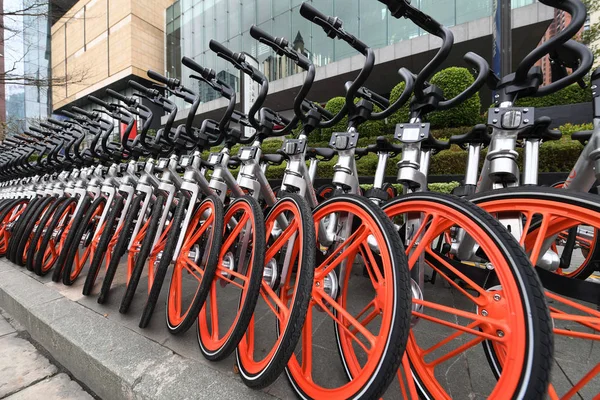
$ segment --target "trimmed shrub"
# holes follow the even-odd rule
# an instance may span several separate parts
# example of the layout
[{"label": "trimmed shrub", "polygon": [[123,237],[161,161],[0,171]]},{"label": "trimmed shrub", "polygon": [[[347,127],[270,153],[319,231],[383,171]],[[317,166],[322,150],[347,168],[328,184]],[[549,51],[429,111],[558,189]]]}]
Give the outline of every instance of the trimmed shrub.
[{"label": "trimmed shrub", "polygon": [[580,131],[593,130],[593,123],[585,124],[572,124],[568,123],[563,125],[558,128],[562,133],[564,137],[569,137],[574,133]]},{"label": "trimmed shrub", "polygon": [[547,107],[561,105],[583,103],[592,101],[592,95],[591,88],[581,89],[578,84],[573,84],[557,92],[550,95],[537,98],[532,97],[517,100],[516,105],[522,107]]},{"label": "trimmed shrub", "polygon": [[460,186],[460,182],[449,182],[445,183],[432,183],[428,184],[429,191],[443,193],[447,194],[451,194],[454,189],[459,186]]},{"label": "trimmed shrub", "polygon": [[[436,112],[430,114],[428,119],[434,128],[445,128],[452,127],[471,126],[477,124],[481,119],[481,103],[479,93],[476,94],[464,102],[460,105],[449,110]],[[445,98],[450,99],[460,94],[474,82],[474,78],[467,68],[452,67],[440,71],[433,76],[430,82],[443,90]]]}]

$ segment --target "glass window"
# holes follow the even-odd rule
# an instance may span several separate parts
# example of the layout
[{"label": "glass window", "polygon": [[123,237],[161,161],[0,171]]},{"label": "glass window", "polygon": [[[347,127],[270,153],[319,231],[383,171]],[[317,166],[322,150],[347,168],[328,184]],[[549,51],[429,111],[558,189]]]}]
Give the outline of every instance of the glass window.
[{"label": "glass window", "polygon": [[[421,4],[420,9],[427,14],[431,16],[440,23],[447,27],[456,25],[456,0],[421,0]],[[480,1],[481,2],[472,2],[469,4],[478,3],[484,3]],[[470,9],[471,5],[469,5],[466,9]]]},{"label": "glass window", "polygon": [[241,4],[240,0],[229,0],[228,9],[228,31],[229,29],[228,37],[231,38],[240,34],[242,30],[241,22]]},{"label": "glass window", "polygon": [[257,48],[257,44],[258,42],[254,39],[253,39],[249,33],[250,32],[246,32],[241,36],[242,42],[242,51],[253,56],[254,57],[256,57]]},{"label": "glass window", "polygon": [[177,1],[173,4],[173,18],[177,18],[181,13],[180,3],[181,2]]},{"label": "glass window", "polygon": [[359,36],[361,40],[371,47],[377,48],[386,46],[388,41],[387,24],[387,16],[388,14],[387,7],[378,2],[374,2],[370,0],[360,0],[360,32]]},{"label": "glass window", "polygon": [[[334,14],[343,21],[344,30],[354,35],[359,35],[359,0],[336,0],[334,4]],[[351,46],[344,42],[337,39],[334,44],[335,50],[335,60],[340,60],[358,54]]]},{"label": "glass window", "polygon": [[214,39],[216,37],[215,16],[214,0],[206,0],[204,10],[203,16],[204,24],[204,31],[203,36],[206,42],[207,47],[210,39]]},{"label": "glass window", "polygon": [[403,40],[408,40],[417,36],[419,36],[419,28],[411,21],[404,18],[397,19],[388,14],[388,36],[389,44],[396,43]]},{"label": "glass window", "polygon": [[193,50],[191,54],[192,57],[195,57],[201,54],[205,50],[208,45],[208,37],[204,35],[204,31],[203,12],[204,8],[202,3],[196,3],[193,8],[193,18],[192,25],[194,38],[193,41]]},{"label": "glass window", "polygon": [[[271,55],[271,51],[270,47],[264,44],[259,42],[254,39],[248,34],[250,40],[254,40],[256,43],[256,53],[255,57],[260,64],[267,59]],[[259,28],[272,35],[272,21],[270,20],[260,25],[258,24]]]},{"label": "glass window", "polygon": [[193,7],[194,3],[194,0],[181,0],[181,8],[182,12],[185,12],[189,10]]},{"label": "glass window", "polygon": [[273,16],[278,16],[283,13],[289,11],[291,8],[290,0],[274,0],[273,3]]},{"label": "glass window", "polygon": [[[334,41],[327,37],[322,28],[314,24],[310,23],[312,31],[311,44],[309,50],[311,53],[313,63],[317,66],[322,66],[328,64],[333,60],[334,46]],[[318,10],[327,16],[331,16],[333,13],[333,0],[314,0],[312,5]]]},{"label": "glass window", "polygon": [[[489,17],[492,13],[492,1],[484,1],[474,2],[470,0],[456,0],[456,25],[460,24],[486,17]],[[515,1],[513,0],[512,4],[514,5]]]},{"label": "glass window", "polygon": [[281,14],[274,18],[272,28],[272,34],[276,37],[283,37],[290,40],[291,31],[290,30],[291,18],[291,14],[288,10],[288,12]]},{"label": "glass window", "polygon": [[270,0],[256,0],[257,2],[257,23],[260,24],[272,18],[272,1]]},{"label": "glass window", "polygon": [[307,20],[300,15],[298,6],[292,10],[291,15],[291,33],[289,38],[290,42],[295,49],[305,52],[307,55],[310,50],[311,46],[311,36],[312,24]]},{"label": "glass window", "polygon": [[173,20],[173,17],[174,5],[171,6],[167,8],[166,19],[167,24]]},{"label": "glass window", "polygon": [[182,34],[181,43],[183,55],[189,56],[193,56],[194,48],[194,40],[196,39],[193,30],[193,24],[192,11],[191,9],[183,13],[182,18]]},{"label": "glass window", "polygon": [[248,31],[253,24],[256,24],[256,0],[242,0],[242,27],[241,25],[242,32]]}]

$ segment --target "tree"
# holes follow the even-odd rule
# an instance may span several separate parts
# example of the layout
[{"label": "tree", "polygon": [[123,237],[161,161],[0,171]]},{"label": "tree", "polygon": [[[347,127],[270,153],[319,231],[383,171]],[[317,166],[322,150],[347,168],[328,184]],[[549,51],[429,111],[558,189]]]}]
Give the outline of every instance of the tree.
[{"label": "tree", "polygon": [[[23,68],[26,59],[42,48],[39,44],[39,37],[28,35],[28,31],[37,29],[36,25],[41,23],[45,24],[49,35],[51,24],[57,17],[63,14],[63,10],[55,6],[54,1],[51,8],[49,1],[33,0],[14,0],[6,2],[0,0],[0,49],[2,49],[0,75],[0,85],[10,85],[33,86],[41,88],[59,87],[74,83],[80,83],[88,77],[88,70],[80,70],[64,75],[53,75],[49,73],[40,73],[39,69],[34,71]],[[49,54],[49,41],[45,50]]]},{"label": "tree", "polygon": [[[600,58],[600,20],[598,21],[591,21],[588,29],[583,31],[580,38],[580,42],[589,46],[593,53],[595,59],[597,63]],[[583,1],[587,8],[588,14],[590,16],[595,12],[600,11],[600,2],[597,0],[583,0]]]}]

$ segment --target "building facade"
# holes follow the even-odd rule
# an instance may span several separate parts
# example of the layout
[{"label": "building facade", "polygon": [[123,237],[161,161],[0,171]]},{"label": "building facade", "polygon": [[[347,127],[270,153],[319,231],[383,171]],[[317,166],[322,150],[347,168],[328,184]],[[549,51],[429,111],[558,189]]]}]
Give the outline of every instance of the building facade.
[{"label": "building facade", "polygon": [[[239,76],[237,71],[208,48],[209,39],[215,39],[234,51],[248,53],[258,61],[260,68],[271,81],[268,106],[278,110],[290,108],[289,95],[302,84],[302,78],[293,64],[273,53],[269,47],[259,43],[250,36],[249,29],[254,24],[274,36],[287,38],[294,47],[303,51],[318,68],[317,77],[319,83],[313,91],[314,100],[325,101],[334,96],[343,94],[343,83],[352,77],[351,72],[360,69],[361,56],[346,43],[328,38],[320,27],[314,25],[300,15],[299,8],[305,0],[177,0],[167,9],[166,34],[167,51],[165,73],[172,77],[180,78],[186,86],[199,90],[205,102],[198,110],[202,117],[215,117],[222,104],[216,101],[213,94],[189,78],[189,72],[181,64],[181,56],[189,56],[205,67],[214,69],[221,78],[239,89]],[[437,39],[432,38],[410,21],[391,17],[385,5],[374,0],[311,0],[312,5],[325,14],[339,17],[344,23],[344,29],[354,34],[376,50],[377,65],[373,76],[388,76],[369,84],[369,88],[387,94],[398,81],[396,72],[401,65],[417,72],[431,58],[431,51],[440,46]],[[447,65],[464,65],[461,58],[468,51],[474,51],[491,61],[491,30],[492,0],[417,0],[412,3],[454,31],[456,45]],[[552,18],[552,9],[531,0],[513,0],[513,28],[520,34],[526,33],[532,41],[516,41],[514,46],[515,58],[521,57],[536,45]],[[186,111],[182,110],[178,119],[184,119]]]},{"label": "building facade", "polygon": [[65,86],[53,89],[52,98],[55,111],[75,105],[85,108],[93,107],[87,100],[88,95],[106,98],[105,89],[109,88],[125,94],[131,93],[126,84],[131,79],[150,84],[146,72],[150,69],[160,71],[164,70],[165,38],[165,11],[173,0],[80,0],[70,7],[66,13],[52,26],[51,32],[52,54],[52,73],[70,78]]}]

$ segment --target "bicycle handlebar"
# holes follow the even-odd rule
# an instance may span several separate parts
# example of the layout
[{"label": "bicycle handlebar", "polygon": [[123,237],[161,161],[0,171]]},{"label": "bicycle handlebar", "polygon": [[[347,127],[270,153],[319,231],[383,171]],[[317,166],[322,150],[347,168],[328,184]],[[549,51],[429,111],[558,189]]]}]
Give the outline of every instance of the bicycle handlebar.
[{"label": "bicycle handlebar", "polygon": [[110,96],[125,103],[127,106],[131,107],[136,105],[138,101],[134,98],[125,96],[111,89],[106,89],[106,93]]},{"label": "bicycle handlebar", "polygon": [[452,99],[441,101],[438,106],[438,110],[446,110],[456,106],[462,103],[468,99],[481,89],[487,82],[491,71],[488,63],[481,57],[473,52],[469,52],[464,56],[464,60],[476,70],[477,70],[478,74],[474,82],[466,89],[461,93]]},{"label": "bicycle handlebar", "polygon": [[205,68],[203,67],[192,59],[186,56],[182,57],[182,64],[186,66],[199,74],[203,78],[207,80],[211,80],[216,78],[216,73],[213,69]]},{"label": "bicycle handlebar", "polygon": [[579,65],[571,74],[567,75],[555,82],[539,88],[531,97],[536,97],[545,96],[556,92],[557,91],[582,79],[593,66],[593,56],[588,47],[573,40],[570,40],[562,45],[563,48],[576,54],[579,59]]},{"label": "bicycle handlebar", "polygon": [[306,2],[300,7],[300,14],[305,18],[322,28],[328,37],[343,40],[356,50],[365,56],[366,60],[356,79],[346,86],[346,100],[344,108],[339,112],[333,120],[321,122],[319,127],[330,127],[334,125],[342,119],[346,112],[353,114],[356,109],[354,99],[357,95],[358,91],[364,84],[371,73],[375,63],[375,58],[374,51],[364,43],[354,36],[344,31],[342,27],[342,22],[339,18],[326,16]]},{"label": "bicycle handlebar", "polygon": [[94,96],[90,95],[89,97],[88,95],[88,100],[108,110],[109,110],[112,108],[110,104],[103,101],[104,100],[99,99]]},{"label": "bicycle handlebar", "polygon": [[71,107],[71,110],[77,113],[85,116],[91,119],[92,118],[94,117],[93,113],[87,111],[80,108],[76,106],[72,106],[74,107]]},{"label": "bicycle handlebar", "polygon": [[260,125],[256,119],[256,115],[259,111],[267,97],[269,86],[268,81],[264,75],[256,68],[247,63],[245,59],[245,55],[240,53],[234,53],[218,42],[212,39],[209,44],[210,49],[220,57],[231,63],[234,67],[252,78],[251,79],[260,84],[260,88],[259,93],[255,101],[252,105],[248,113],[248,119],[250,123],[257,131],[260,129]]}]

